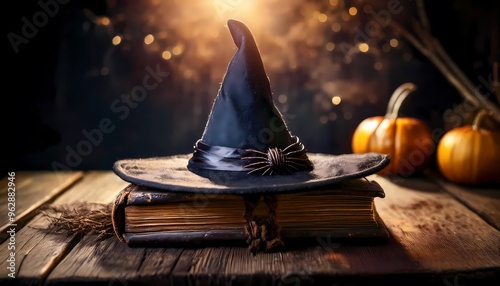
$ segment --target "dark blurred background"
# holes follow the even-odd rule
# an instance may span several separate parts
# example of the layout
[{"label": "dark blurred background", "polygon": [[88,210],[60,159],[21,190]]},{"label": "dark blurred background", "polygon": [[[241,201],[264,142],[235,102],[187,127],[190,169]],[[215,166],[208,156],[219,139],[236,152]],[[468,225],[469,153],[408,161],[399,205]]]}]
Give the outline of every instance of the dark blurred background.
[{"label": "dark blurred background", "polygon": [[[442,114],[462,103],[462,98],[431,62],[403,38],[395,34],[387,23],[394,20],[407,27],[416,16],[415,1],[271,0],[184,0],[166,1],[158,0],[136,1],[105,0],[73,1],[40,0],[36,1],[10,1],[4,12],[4,59],[4,117],[2,170],[111,169],[113,162],[119,159],[170,155],[191,152],[193,144],[201,135],[214,98],[235,47],[225,25],[228,18],[239,19],[247,24],[255,36],[270,80],[276,104],[283,113],[292,132],[299,136],[309,151],[339,154],[351,152],[351,137],[357,125],[367,117],[385,114],[387,102],[394,89],[404,82],[414,82],[418,88],[401,110],[402,115],[421,118],[432,128],[448,128]],[[450,56],[476,85],[478,77],[491,78],[493,46],[498,45],[498,1],[442,0],[425,2],[433,33],[439,39]],[[389,5],[397,5],[399,12],[387,15]]]}]

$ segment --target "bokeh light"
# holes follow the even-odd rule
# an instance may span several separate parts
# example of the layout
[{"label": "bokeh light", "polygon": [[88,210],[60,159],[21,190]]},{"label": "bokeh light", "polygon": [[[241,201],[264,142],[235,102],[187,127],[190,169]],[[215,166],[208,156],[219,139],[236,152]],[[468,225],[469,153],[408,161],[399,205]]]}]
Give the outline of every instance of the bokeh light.
[{"label": "bokeh light", "polygon": [[172,55],[173,54],[169,51],[163,51],[162,54],[162,58],[166,60],[167,60],[171,59]]},{"label": "bokeh light", "polygon": [[367,43],[360,43],[358,46],[359,51],[363,53],[364,53],[368,52],[370,47],[369,46]]},{"label": "bokeh light", "polygon": [[326,50],[331,52],[332,51],[335,49],[335,44],[331,42],[328,42],[325,46]]},{"label": "bokeh light", "polygon": [[341,97],[337,96],[334,96],[332,99],[332,104],[335,105],[339,105],[341,102]]},{"label": "bokeh light", "polygon": [[122,40],[122,37],[118,35],[117,35],[113,37],[112,40],[112,44],[115,45],[115,46],[120,44]]},{"label": "bokeh light", "polygon": [[394,48],[398,46],[399,43],[397,39],[393,38],[389,41],[390,46]]},{"label": "bokeh light", "polygon": [[148,45],[152,44],[154,40],[154,36],[150,34],[149,34],[145,36],[144,38],[144,42],[147,46]]}]

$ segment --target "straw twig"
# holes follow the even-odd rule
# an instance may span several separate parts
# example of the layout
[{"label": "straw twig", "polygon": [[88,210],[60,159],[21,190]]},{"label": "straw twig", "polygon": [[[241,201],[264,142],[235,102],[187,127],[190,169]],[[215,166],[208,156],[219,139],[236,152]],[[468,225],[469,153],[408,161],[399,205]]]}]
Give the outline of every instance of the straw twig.
[{"label": "straw twig", "polygon": [[[456,88],[463,98],[471,103],[479,109],[485,109],[490,111],[496,121],[500,122],[500,108],[490,100],[486,95],[481,93],[480,89],[476,88],[473,83],[464,73],[445,51],[439,40],[434,37],[431,30],[431,26],[425,10],[423,0],[417,0],[417,9],[418,19],[412,23],[414,32],[411,32],[394,20],[390,24],[396,33],[407,39],[411,44],[431,61],[451,84]],[[492,88],[498,97],[498,89],[494,86]],[[493,73],[497,72],[494,64]],[[495,85],[495,81],[492,82]]]},{"label": "straw twig", "polygon": [[113,226],[111,218],[112,204],[101,204],[82,202],[81,202],[70,205],[44,205],[39,212],[49,219],[50,223],[48,229],[56,233],[71,235],[96,234],[99,239],[105,239],[114,236]]}]

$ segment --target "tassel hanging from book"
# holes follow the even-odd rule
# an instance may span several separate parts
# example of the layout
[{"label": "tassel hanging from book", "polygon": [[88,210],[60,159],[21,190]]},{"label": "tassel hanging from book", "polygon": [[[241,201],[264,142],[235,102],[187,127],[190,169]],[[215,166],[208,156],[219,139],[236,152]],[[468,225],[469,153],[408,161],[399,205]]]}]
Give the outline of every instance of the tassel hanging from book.
[{"label": "tassel hanging from book", "polygon": [[[255,255],[256,253],[261,251],[270,252],[276,251],[281,249],[284,247],[284,243],[281,237],[280,227],[277,223],[276,214],[277,204],[278,202],[276,196],[272,195],[244,195],[243,198],[245,205],[244,217],[246,220],[245,229],[245,233],[247,237],[248,251]],[[268,215],[259,216],[255,215],[254,211],[261,199],[267,205],[268,211]]]}]

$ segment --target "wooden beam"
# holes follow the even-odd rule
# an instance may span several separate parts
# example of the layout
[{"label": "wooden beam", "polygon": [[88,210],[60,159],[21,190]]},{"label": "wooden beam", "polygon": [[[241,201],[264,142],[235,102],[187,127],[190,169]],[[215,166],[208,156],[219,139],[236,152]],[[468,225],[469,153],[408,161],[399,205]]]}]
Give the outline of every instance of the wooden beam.
[{"label": "wooden beam", "polygon": [[[58,172],[46,171],[22,171],[17,173],[13,182],[15,185],[15,217],[16,221],[14,222],[16,230],[21,229],[36,213],[39,208],[44,204],[51,202],[83,177],[83,172],[79,171]],[[0,243],[9,237],[7,231],[11,225],[8,219],[8,176],[1,179],[0,200]]]},{"label": "wooden beam", "polygon": [[[48,275],[71,250],[80,239],[74,235],[56,234],[53,230],[49,228],[50,222],[46,217],[41,214],[37,214],[27,225],[16,233],[15,247],[16,261],[16,277],[21,281],[25,281],[30,284],[42,284],[45,279]],[[61,195],[51,204],[56,205],[69,204],[83,201],[97,203],[102,203],[106,204],[111,203],[117,193],[128,184],[123,181],[111,172],[105,171],[94,171],[85,174],[84,178]],[[8,248],[8,241],[5,241],[0,247],[0,261],[6,261],[11,251]],[[4,279],[9,279],[7,275],[9,270],[7,267],[0,267],[0,285]],[[51,178],[55,179],[60,175],[53,173]]]},{"label": "wooden beam", "polygon": [[487,222],[498,230],[500,230],[500,184],[481,186],[467,186],[454,183],[447,180],[442,176],[435,172],[426,172],[425,174],[429,179],[434,181],[441,186],[442,190],[448,193],[480,216]]}]

